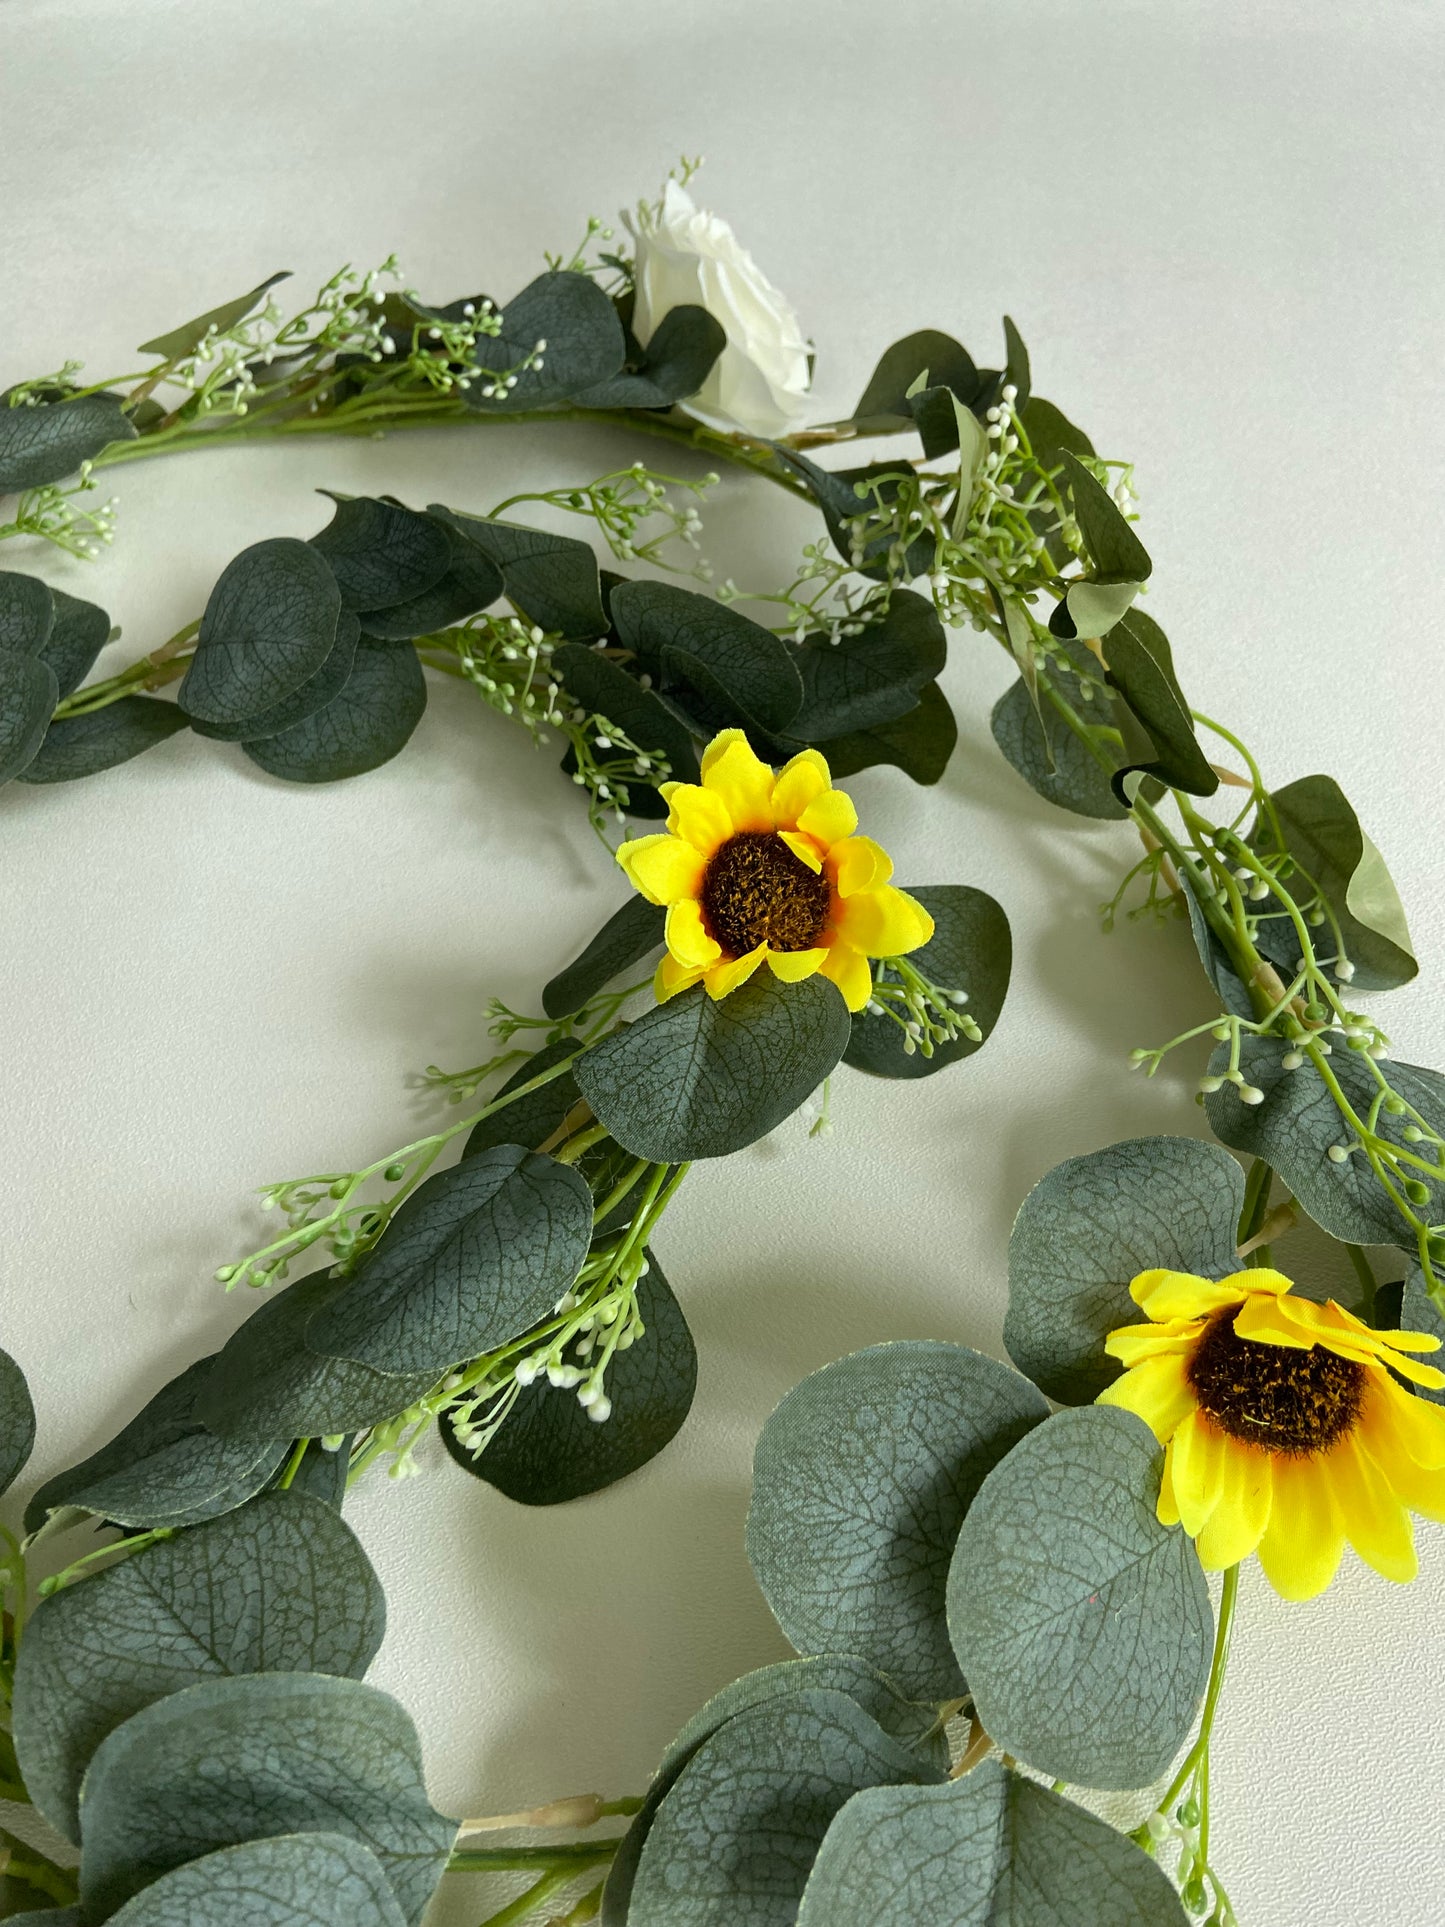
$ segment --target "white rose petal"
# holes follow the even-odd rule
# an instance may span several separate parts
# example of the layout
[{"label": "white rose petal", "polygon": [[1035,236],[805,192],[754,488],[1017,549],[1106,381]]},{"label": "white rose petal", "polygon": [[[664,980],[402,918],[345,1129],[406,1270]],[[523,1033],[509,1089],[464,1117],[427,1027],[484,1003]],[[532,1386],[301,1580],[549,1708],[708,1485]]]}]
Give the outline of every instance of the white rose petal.
[{"label": "white rose petal", "polygon": [[809,379],[809,348],[792,305],[765,277],[723,219],[697,207],[682,186],[668,182],[659,218],[642,220],[636,235],[636,300],[632,327],[644,347],[666,314],[680,305],[704,306],[723,327],[728,342],[699,392],[678,405],[707,425],[771,438],[788,432],[805,410]]}]

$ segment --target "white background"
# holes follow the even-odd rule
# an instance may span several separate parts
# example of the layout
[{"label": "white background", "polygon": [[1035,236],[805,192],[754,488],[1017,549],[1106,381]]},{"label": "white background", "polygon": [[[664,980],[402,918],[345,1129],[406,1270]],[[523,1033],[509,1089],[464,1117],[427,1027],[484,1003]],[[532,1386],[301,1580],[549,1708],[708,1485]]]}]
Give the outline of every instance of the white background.
[{"label": "white background", "polygon": [[[3,10],[3,381],[82,355],[95,377],[132,366],[132,344],[286,266],[303,286],[396,249],[424,294],[512,293],[599,213],[652,192],[681,150],[709,156],[699,188],[791,294],[817,344],[819,416],[845,411],[886,343],[919,325],[949,328],[988,360],[1006,308],[1032,344],[1036,385],[1138,470],[1154,594],[1193,699],[1244,731],[1277,781],[1325,768],[1355,797],[1410,906],[1423,977],[1385,1011],[1404,1057],[1445,1062],[1445,899],[1438,867],[1441,524],[1441,16],[1434,5],[768,4],[280,0],[189,6],[174,0],[10,0]],[[0,797],[4,1342],[30,1373],[42,1422],[32,1479],[88,1450],[252,1308],[211,1281],[264,1227],[248,1197],[263,1180],[371,1160],[430,1114],[408,1074],[482,1055],[482,1000],[528,1001],[622,895],[567,785],[514,728],[440,686],[410,749],[381,773],[319,792],[272,783],[234,751],[185,737],[96,782]],[[1129,838],[1052,813],[1000,763],[985,724],[1008,668],[979,637],[959,636],[947,678],[963,740],[938,790],[875,771],[851,786],[905,881],[969,880],[1005,900],[1017,936],[1015,987],[996,1039],[974,1063],[920,1087],[837,1081],[838,1135],[810,1146],[799,1131],[691,1177],[657,1242],[700,1344],[700,1396],[681,1440],[641,1476],[574,1508],[524,1512],[430,1454],[427,1476],[400,1487],[373,1476],[348,1507],[389,1589],[391,1625],[376,1675],[418,1718],[439,1805],[477,1813],[580,1790],[639,1791],[665,1739],[712,1689],[782,1652],[741,1551],[752,1442],[772,1404],[805,1372],[865,1342],[922,1334],[999,1349],[1008,1223],[1028,1184],[1059,1158],[1141,1131],[1202,1129],[1186,1065],[1148,1085],[1126,1075],[1126,1052],[1200,1020],[1208,1007],[1182,931],[1097,926]],[[1249,1570],[1214,1770],[1218,1859],[1246,1927],[1348,1927],[1439,1918],[1445,1529],[1423,1529],[1423,1577],[1402,1591],[1348,1561],[1325,1599],[1287,1607]],[[1,558],[107,604],[129,660],[197,613],[224,562],[251,540],[320,526],[322,484],[482,510],[516,489],[583,478],[655,447],[581,428],[483,428],[356,446],[340,442],[202,455],[122,470],[120,539],[97,566],[11,549]],[[708,527],[720,572],[772,587],[816,525],[757,481],[727,479]],[[1307,1234],[1284,1248],[1298,1270],[1320,1262]],[[485,1910],[477,1893],[446,1909],[460,1927]]]}]

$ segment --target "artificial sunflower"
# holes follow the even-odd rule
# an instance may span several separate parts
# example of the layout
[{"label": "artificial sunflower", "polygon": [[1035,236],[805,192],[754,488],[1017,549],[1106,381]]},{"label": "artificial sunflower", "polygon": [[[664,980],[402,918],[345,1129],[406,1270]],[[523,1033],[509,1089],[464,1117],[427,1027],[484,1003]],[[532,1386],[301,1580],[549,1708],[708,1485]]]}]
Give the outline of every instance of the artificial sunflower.
[{"label": "artificial sunflower", "polygon": [[1166,1270],[1145,1271],[1132,1280],[1131,1294],[1151,1322],[1114,1330],[1105,1347],[1127,1370],[1099,1398],[1141,1416],[1166,1448],[1157,1515],[1164,1524],[1183,1524],[1207,1570],[1223,1570],[1255,1552],[1275,1590],[1288,1599],[1307,1599],[1323,1591],[1335,1574],[1346,1539],[1373,1569],[1396,1582],[1412,1579],[1417,1570],[1410,1510],[1445,1521],[1445,1408],[1413,1395],[1400,1380],[1435,1390],[1445,1385],[1445,1373],[1408,1355],[1437,1349],[1439,1339],[1416,1331],[1375,1331],[1333,1301],[1322,1304],[1292,1295],[1291,1281],[1275,1270],[1245,1269],[1219,1280]]},{"label": "artificial sunflower", "polygon": [[666,831],[624,843],[616,854],[631,883],[651,902],[666,906],[666,953],[658,967],[654,989],[662,1001],[701,981],[712,999],[725,998],[765,961],[777,978],[792,983],[819,972],[837,985],[851,1011],[863,1010],[873,991],[870,959],[900,956],[922,946],[933,936],[933,919],[915,899],[891,884],[892,862],[875,841],[856,834],[858,815],[849,797],[833,787],[828,764],[818,750],[804,749],[776,773],[755,754],[742,729],[718,733],[701,758],[701,784],[661,784],[669,809]]}]

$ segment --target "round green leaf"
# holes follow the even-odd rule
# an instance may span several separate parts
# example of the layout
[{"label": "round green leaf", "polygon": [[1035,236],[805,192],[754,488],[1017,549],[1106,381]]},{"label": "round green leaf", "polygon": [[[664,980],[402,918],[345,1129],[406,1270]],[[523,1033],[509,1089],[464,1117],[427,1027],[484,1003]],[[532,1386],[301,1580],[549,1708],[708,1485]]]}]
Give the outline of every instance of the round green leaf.
[{"label": "round green leaf", "polygon": [[1007,1367],[967,1348],[928,1341],[908,1341],[865,1349],[808,1376],[786,1396],[766,1423],[756,1450],[746,1546],[757,1580],[782,1630],[800,1652],[854,1652],[883,1669],[916,1699],[943,1700],[964,1690],[944,1619],[945,1586],[958,1529],[986,1476],[1049,1409],[1033,1385]]},{"label": "round green leaf", "polygon": [[[17,571],[0,571],[0,650],[9,650],[23,655],[38,656],[45,648],[55,622],[55,592],[39,578]],[[4,419],[4,411],[0,409],[0,424]]]},{"label": "round green leaf", "polygon": [[666,770],[654,769],[642,782],[654,783],[659,780],[698,781],[699,771],[692,733],[653,689],[646,689],[621,666],[583,645],[572,643],[557,650],[552,657],[551,668],[578,704],[622,730],[639,749],[666,760]]},{"label": "round green leaf", "polygon": [[238,721],[211,723],[192,718],[192,726],[198,735],[215,740],[237,742],[259,740],[293,728],[331,703],[344,690],[352,675],[360,634],[358,618],[348,609],[341,610],[333,646],[315,673],[297,688],[267,708]]},{"label": "round green leaf", "polygon": [[116,768],[187,728],[189,720],[176,704],[145,695],[129,695],[99,709],[51,723],[33,760],[19,775],[20,782],[44,784],[76,780]]},{"label": "round green leaf", "polygon": [[[481,1118],[467,1137],[462,1154],[465,1159],[502,1145],[519,1145],[534,1150],[554,1134],[581,1101],[571,1073],[565,1071],[536,1089]],[[530,1055],[499,1088],[495,1097],[502,1098],[561,1062],[577,1055],[578,1039],[560,1036]],[[585,1172],[588,1157],[585,1153],[578,1163]]]},{"label": "round green leaf", "polygon": [[545,1015],[555,1020],[574,1014],[594,995],[653,952],[664,940],[665,910],[634,894],[611,916],[576,959],[548,982],[541,995]]},{"label": "round green leaf", "polygon": [[330,703],[290,729],[244,745],[246,755],[269,774],[287,781],[313,783],[335,781],[365,773],[389,761],[405,746],[425,710],[427,696],[426,683],[416,651],[407,643],[388,643],[363,635],[358,644],[350,678]]},{"label": "round green leaf", "polygon": [[895,720],[915,708],[924,688],[942,672],[948,652],[943,628],[931,601],[907,589],[896,589],[883,616],[855,634],[842,634],[835,640],[824,634],[809,637],[793,654],[805,688],[802,707],[790,725],[791,733],[812,744]]},{"label": "round green leaf", "polygon": [[305,1335],[311,1349],[366,1365],[377,1371],[442,1374],[455,1363],[492,1349],[527,1330],[570,1288],[587,1255],[593,1222],[592,1193],[576,1170],[516,1145],[503,1143],[430,1178],[402,1205],[380,1242],[348,1281],[347,1288],[314,1314]]},{"label": "round green leaf", "polygon": [[977,1043],[964,1036],[935,1047],[932,1058],[906,1054],[900,1027],[887,1016],[854,1015],[845,1061],[856,1069],[891,1078],[925,1078],[980,1049],[995,1027],[1007,993],[1012,961],[1011,931],[1003,909],[989,894],[966,885],[923,886],[910,891],[935,920],[935,934],[926,946],[910,955],[909,962],[939,987],[966,992],[966,1008],[983,1034]]},{"label": "round green leaf", "polygon": [[433,503],[427,512],[461,535],[502,571],[506,596],[527,620],[552,635],[587,642],[605,635],[609,626],[602,602],[598,564],[590,546],[576,539],[494,519],[468,516]]},{"label": "round green leaf", "polygon": [[22,1772],[35,1805],[67,1838],[78,1842],[80,1782],[90,1758],[106,1735],[145,1706],[211,1676],[295,1671],[362,1677],[381,1643],[386,1607],[379,1583],[359,1543],[333,1510],[317,1499],[279,1490],[263,1494],[233,1513],[158,1543],[42,1602],[28,1623],[14,1676],[13,1733]]},{"label": "round green leaf", "polygon": [[[485,392],[495,385],[484,373],[474,373],[461,398],[480,412],[507,413],[561,403],[610,378],[623,367],[626,349],[622,326],[611,300],[587,274],[551,270],[532,281],[503,309],[498,336],[479,335],[473,352],[479,367],[509,378],[509,385],[499,395]],[[538,366],[522,366],[544,342]]]},{"label": "round green leaf", "polygon": [[963,1523],[948,1578],[947,1625],[981,1722],[996,1744],[1044,1774],[1083,1786],[1118,1789],[1146,1786],[1165,1772],[1187,1737],[1205,1691],[1213,1632],[1208,1594],[1193,1544],[1179,1527],[1163,1527],[1156,1516],[1162,1454],[1144,1423],[1116,1408],[1098,1406],[1058,1413],[1032,1432],[988,1477]]},{"label": "round green leaf", "polygon": [[101,1919],[165,1873],[216,1849],[281,1833],[345,1834],[377,1856],[406,1921],[416,1926],[440,1876],[456,1830],[427,1801],[416,1730],[392,1698],[355,1680],[280,1672],[204,1681],[154,1703],[132,1716],[100,1744],[87,1771],[82,1796],[81,1900],[88,1919]]},{"label": "round green leaf", "polygon": [[579,1089],[613,1137],[634,1156],[663,1163],[729,1155],[764,1136],[798,1108],[836,1066],[850,1038],[850,1017],[841,996],[829,981],[818,976],[786,986],[764,968],[724,1000],[713,1001],[700,986],[684,992],[602,1039],[578,1059],[574,1074]]},{"label": "round green leaf", "polygon": [[27,490],[64,479],[113,442],[135,439],[136,430],[123,411],[123,397],[107,394],[94,394],[67,400],[8,405],[0,398],[0,494]]},{"label": "round green leaf", "polygon": [[54,610],[54,623],[40,653],[56,673],[60,698],[68,696],[82,683],[110,635],[110,620],[106,611],[98,606],[57,589],[50,589]]},{"label": "round green leaf", "polygon": [[1091,819],[1118,820],[1127,813],[1114,794],[1109,775],[1084,745],[1062,722],[1052,721],[1047,734],[1022,677],[997,701],[989,722],[995,742],[1010,765],[1043,798],[1071,812]]},{"label": "round green leaf", "polygon": [[293,538],[272,538],[248,547],[227,566],[212,593],[202,618],[195,653],[177,694],[182,708],[192,717],[215,724],[241,723],[272,708],[313,678],[331,652],[337,636],[342,601],[337,584],[321,555],[307,543]]},{"label": "round green leaf", "polygon": [[645,348],[630,353],[623,371],[575,396],[581,407],[610,409],[631,408],[663,409],[699,391],[726,344],[726,333],[718,320],[703,307],[685,305],[669,309],[653,332]]},{"label": "round green leaf", "polygon": [[709,679],[730,703],[768,730],[784,729],[798,713],[803,699],[803,681],[788,647],[771,632],[708,595],[663,582],[637,581],[622,584],[611,594],[611,612],[620,638],[653,673],[675,662],[685,681],[697,682],[700,669],[705,695]]},{"label": "round green leaf", "polygon": [[957,744],[957,721],[936,682],[923,689],[918,705],[896,720],[828,741],[825,753],[835,781],[881,764],[896,766],[918,784],[929,785],[939,782]]},{"label": "round green leaf", "polygon": [[920,330],[901,339],[884,351],[852,416],[859,434],[899,433],[912,425],[906,397],[921,381],[947,387],[967,402],[979,391],[980,375],[970,355],[953,337],[936,330]]},{"label": "round green leaf", "polygon": [[1186,1927],[1186,1915],[1172,1883],[1151,1857],[1105,1822],[1056,1793],[987,1760],[955,1784],[931,1787],[882,1787],[863,1790],[846,1804],[828,1830],[804,1892],[796,1927],[1020,1927]]},{"label": "round green leaf", "polygon": [[452,550],[445,530],[435,520],[392,501],[371,497],[335,498],[335,512],[331,523],[309,542],[325,559],[338,584],[344,606],[354,611],[375,610],[406,602],[432,588],[450,566]]},{"label": "round green leaf", "polygon": [[[295,1469],[288,1490],[314,1498],[340,1513],[347,1491],[353,1435],[344,1435],[337,1439],[334,1435],[330,1438],[311,1438]],[[267,1490],[277,1490],[275,1484]]]},{"label": "round green leaf", "polygon": [[405,1919],[377,1857],[345,1835],[318,1832],[280,1836],[221,1849],[163,1875],[111,1916],[113,1927],[357,1927],[404,1927]]},{"label": "round green leaf", "polygon": [[404,641],[439,632],[491,605],[504,592],[501,572],[486,555],[448,524],[439,525],[448,547],[448,566],[432,584],[411,598],[364,612],[361,619],[368,633],[385,640]]},{"label": "round green leaf", "polygon": [[0,785],[21,774],[37,756],[58,698],[58,686],[53,669],[41,657],[0,646]]},{"label": "round green leaf", "polygon": [[0,1494],[8,1489],[28,1461],[35,1439],[36,1421],[33,1403],[23,1371],[9,1354],[0,1349]]}]

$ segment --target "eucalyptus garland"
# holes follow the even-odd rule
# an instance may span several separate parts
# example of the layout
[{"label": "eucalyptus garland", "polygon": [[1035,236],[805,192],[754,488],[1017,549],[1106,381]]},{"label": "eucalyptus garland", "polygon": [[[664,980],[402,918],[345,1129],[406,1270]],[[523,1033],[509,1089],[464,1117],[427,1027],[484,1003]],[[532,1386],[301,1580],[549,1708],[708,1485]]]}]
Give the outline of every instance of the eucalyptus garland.
[{"label": "eucalyptus garland", "polygon": [[[1141,605],[1150,576],[1131,474],[1032,389],[1028,352],[1011,321],[996,370],[934,330],[892,344],[848,419],[802,429],[809,352],[789,308],[717,219],[693,207],[684,172],[633,216],[631,255],[601,225],[511,301],[423,302],[394,271],[339,275],[288,317],[270,281],[145,345],[146,366],[87,386],[76,363],[9,389],[0,412],[0,486],[18,497],[6,533],[88,555],[112,535],[113,505],[90,506],[104,469],[146,456],[264,438],[527,418],[607,420],[738,466],[818,506],[825,529],[776,595],[707,587],[698,503],[714,479],[635,466],[484,510],[337,496],[325,527],[252,545],[229,563],[193,624],[114,674],[85,682],[112,631],[107,613],[24,572],[0,572],[0,777],[32,783],[99,775],[189,727],[286,782],[357,777],[404,747],[441,672],[554,745],[603,839],[641,818],[614,853],[631,894],[526,1011],[490,1006],[491,1053],[429,1080],[463,1114],[362,1167],[269,1185],[283,1229],[217,1275],[265,1294],[222,1351],[187,1368],[97,1452],[40,1487],[6,1550],[0,1796],[31,1806],[58,1838],[5,1834],[5,1917],[124,1926],[392,1927],[419,1922],[444,1875],[527,1874],[529,1885],[488,1917],[645,1927],[1031,1927],[1234,1922],[1209,1819],[1209,1761],[1244,1561],[1287,1602],[1321,1592],[1349,1548],[1391,1581],[1415,1575],[1410,1513],[1445,1519],[1445,1281],[1445,1077],[1401,1062],[1359,999],[1417,974],[1402,906],[1380,855],[1328,775],[1270,785],[1238,733],[1190,707],[1163,630]],[[686,1421],[698,1359],[653,1240],[693,1161],[737,1152],[805,1108],[825,1134],[834,1071],[917,1078],[967,1060],[997,1025],[1011,967],[1008,919],[987,893],[956,881],[902,890],[838,780],[881,762],[926,785],[946,768],[956,729],[938,685],[949,631],[970,628],[1007,650],[1019,674],[990,719],[1004,761],[1062,811],[1131,826],[1141,847],[1105,916],[1187,917],[1215,1011],[1181,1036],[1133,1053],[1143,1073],[1208,1039],[1197,1095],[1217,1145],[1189,1135],[1082,1148],[1023,1199],[1009,1246],[1008,1364],[947,1341],[885,1344],[834,1362],[787,1395],[758,1441],[746,1552],[795,1659],[730,1683],[678,1733],[645,1793],[462,1821],[433,1810],[410,1720],[364,1677],[385,1628],[381,1588],[340,1511],[347,1488],[381,1461],[399,1478],[433,1422],[456,1465],[524,1505],[572,1502],[646,1464]],[[1344,1247],[1360,1290],[1349,1306],[1274,1264],[1302,1216]],[[0,1479],[20,1475],[36,1429],[22,1370],[0,1353]],[[910,451],[835,469],[817,451],[878,435]],[[583,517],[593,541],[530,525],[524,509]],[[618,571],[681,559],[692,585]]]}]

